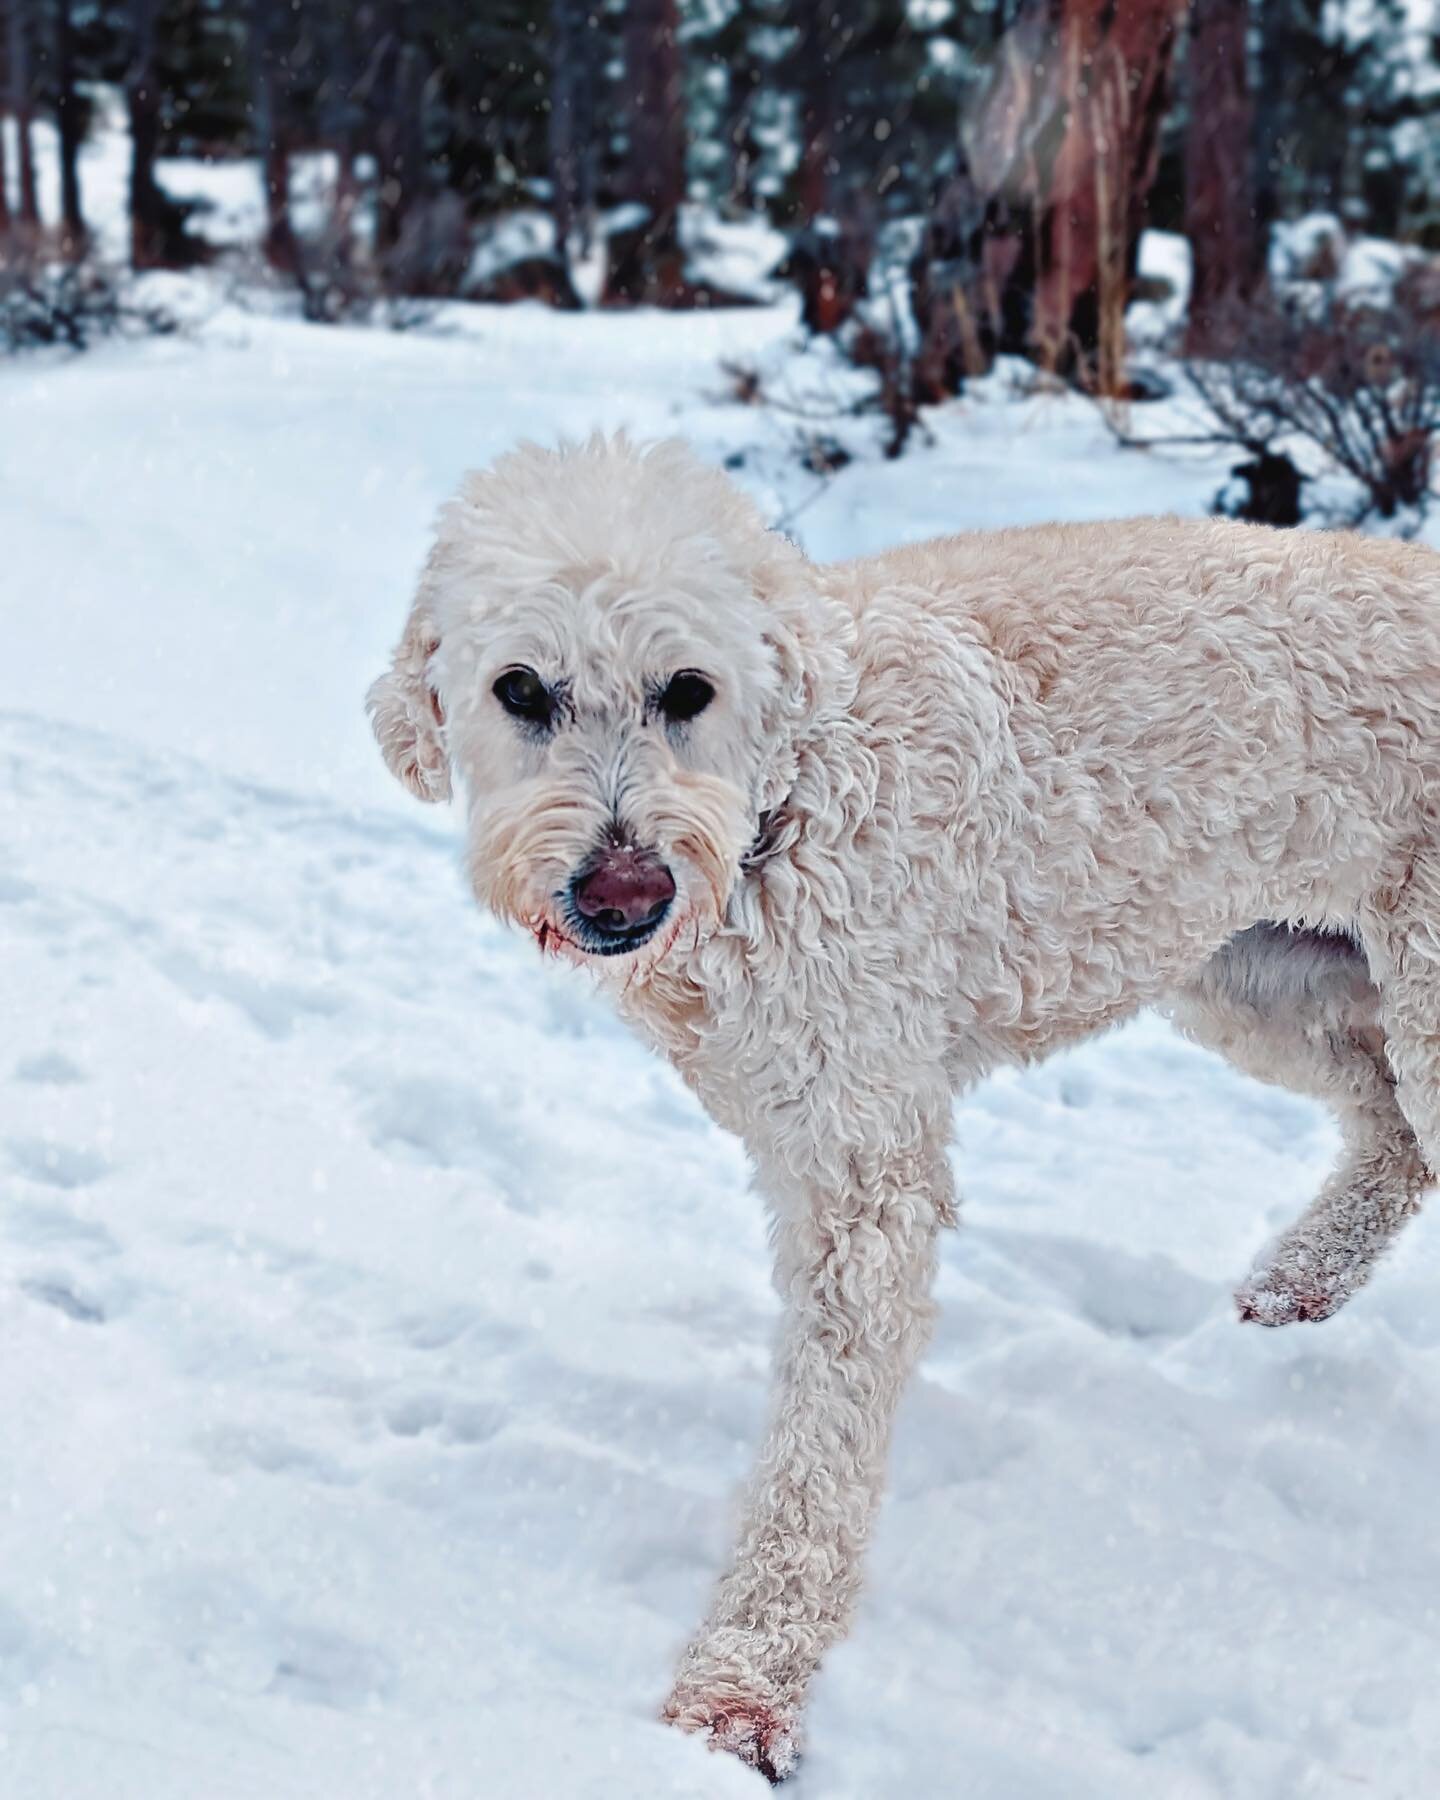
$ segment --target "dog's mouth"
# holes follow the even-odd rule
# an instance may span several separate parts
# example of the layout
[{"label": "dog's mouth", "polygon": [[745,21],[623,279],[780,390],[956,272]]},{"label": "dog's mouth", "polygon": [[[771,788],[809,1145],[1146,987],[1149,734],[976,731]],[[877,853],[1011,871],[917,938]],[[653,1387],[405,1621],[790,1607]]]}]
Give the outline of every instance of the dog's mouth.
[{"label": "dog's mouth", "polygon": [[[639,950],[656,936],[668,912],[668,907],[656,916],[642,920],[632,925],[598,927],[585,917],[572,905],[565,905],[563,927],[548,926],[550,932],[562,939],[568,946],[587,955],[607,957],[623,956]],[[541,925],[541,933],[546,932],[547,926]]]},{"label": "dog's mouth", "polygon": [[666,920],[658,919],[618,931],[597,931],[581,918],[574,917],[567,909],[563,913],[563,924],[549,917],[541,917],[530,924],[531,933],[542,953],[581,958],[615,958],[634,954],[656,938]]}]

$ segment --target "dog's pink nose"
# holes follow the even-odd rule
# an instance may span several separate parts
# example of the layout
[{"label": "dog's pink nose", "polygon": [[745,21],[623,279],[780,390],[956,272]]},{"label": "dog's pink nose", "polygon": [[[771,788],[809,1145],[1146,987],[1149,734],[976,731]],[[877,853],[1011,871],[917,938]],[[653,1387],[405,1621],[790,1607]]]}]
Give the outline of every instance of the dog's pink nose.
[{"label": "dog's pink nose", "polygon": [[574,883],[572,891],[575,908],[592,927],[605,934],[627,933],[659,923],[674,897],[677,888],[669,869],[650,851],[616,847],[604,849],[591,867]]}]

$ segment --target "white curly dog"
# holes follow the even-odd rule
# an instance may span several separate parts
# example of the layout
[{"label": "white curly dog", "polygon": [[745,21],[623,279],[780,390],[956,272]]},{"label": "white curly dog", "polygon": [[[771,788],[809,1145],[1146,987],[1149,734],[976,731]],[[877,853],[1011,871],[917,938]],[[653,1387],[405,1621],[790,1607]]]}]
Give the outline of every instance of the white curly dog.
[{"label": "white curly dog", "polygon": [[388,765],[423,800],[447,799],[453,762],[466,789],[469,873],[480,902],[611,981],[617,1003],[749,1150],[770,1207],[784,1315],[769,1433],[748,1491],[735,1558],[681,1664],[664,1716],[780,1780],[795,1765],[806,1686],[852,1614],[898,1397],[927,1337],[937,1229],[952,1220],[951,1097],[999,1065],[1025,1063],[1154,1004],[1253,1074],[1328,1101],[1344,1125],[1344,1159],[1306,1215],[1265,1253],[1238,1293],[1242,1316],[1268,1324],[1327,1317],[1361,1285],[1440,1165],[1440,557],[1398,543],[1168,519],[960,535],[838,565],[818,566],[765,525],[745,497],[676,441],[642,449],[623,438],[507,455],[447,505],[393,666],[368,697]]}]

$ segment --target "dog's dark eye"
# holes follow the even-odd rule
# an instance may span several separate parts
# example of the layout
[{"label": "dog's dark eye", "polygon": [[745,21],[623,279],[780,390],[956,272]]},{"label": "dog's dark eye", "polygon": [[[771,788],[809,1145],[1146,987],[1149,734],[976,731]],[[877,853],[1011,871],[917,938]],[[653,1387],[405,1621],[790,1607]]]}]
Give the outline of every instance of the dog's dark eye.
[{"label": "dog's dark eye", "polygon": [[494,682],[492,691],[510,715],[535,723],[549,724],[553,711],[553,702],[551,694],[534,670],[524,667],[518,667],[505,672]]},{"label": "dog's dark eye", "polygon": [[714,697],[715,690],[712,684],[699,673],[692,671],[683,671],[673,676],[661,694],[658,703],[660,711],[668,723],[678,723],[690,720],[705,710]]}]

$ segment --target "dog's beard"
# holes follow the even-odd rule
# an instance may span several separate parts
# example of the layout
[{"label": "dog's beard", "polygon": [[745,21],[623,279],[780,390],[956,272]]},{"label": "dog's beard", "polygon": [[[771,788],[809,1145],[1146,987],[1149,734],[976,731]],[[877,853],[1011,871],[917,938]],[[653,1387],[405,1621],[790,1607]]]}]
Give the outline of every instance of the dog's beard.
[{"label": "dog's beard", "polygon": [[[663,780],[627,797],[622,819],[598,796],[552,780],[531,781],[472,807],[468,867],[472,887],[482,906],[530,931],[543,949],[598,968],[615,964],[630,979],[639,967],[654,968],[677,943],[703,940],[723,919],[744,853],[754,836],[755,825],[744,795],[727,780],[676,770]],[[649,938],[621,954],[601,957],[578,940],[569,889],[574,876],[618,828],[638,846],[653,851],[671,868],[677,892],[669,913]]]}]

